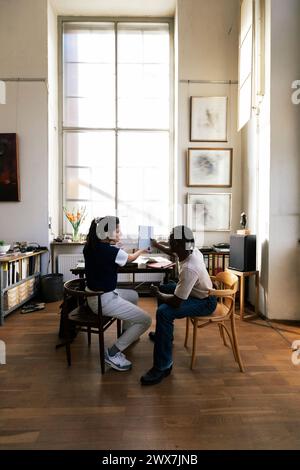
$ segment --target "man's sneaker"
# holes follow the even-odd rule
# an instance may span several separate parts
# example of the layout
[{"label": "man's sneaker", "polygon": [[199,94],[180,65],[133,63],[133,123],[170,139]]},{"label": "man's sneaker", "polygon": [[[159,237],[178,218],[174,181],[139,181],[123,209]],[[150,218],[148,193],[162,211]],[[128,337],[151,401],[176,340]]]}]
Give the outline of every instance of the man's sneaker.
[{"label": "man's sneaker", "polygon": [[110,356],[108,350],[106,350],[105,353],[105,363],[116,370],[121,371],[126,371],[132,368],[132,364],[130,361],[126,359],[125,355],[121,352],[116,353],[114,356]]}]

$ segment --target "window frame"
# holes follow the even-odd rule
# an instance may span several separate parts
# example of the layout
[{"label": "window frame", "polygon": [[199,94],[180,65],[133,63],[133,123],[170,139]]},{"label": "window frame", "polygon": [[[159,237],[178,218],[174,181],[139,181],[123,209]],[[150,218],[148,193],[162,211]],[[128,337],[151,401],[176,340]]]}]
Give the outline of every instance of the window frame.
[{"label": "window frame", "polygon": [[[60,233],[64,233],[64,217],[63,206],[66,201],[65,193],[66,191],[65,176],[65,158],[63,144],[64,131],[77,132],[104,130],[100,128],[85,128],[63,127],[63,99],[64,95],[63,90],[63,27],[65,22],[107,22],[114,23],[115,34],[117,34],[117,28],[119,23],[167,23],[169,26],[170,63],[169,86],[170,93],[169,108],[169,116],[170,120],[168,129],[144,129],[140,128],[136,129],[132,128],[129,129],[116,127],[110,129],[116,132],[115,137],[116,141],[115,152],[115,169],[117,177],[118,159],[118,151],[117,140],[119,131],[148,132],[168,130],[169,134],[169,192],[169,206],[173,208],[175,200],[175,184],[174,179],[175,173],[174,164],[175,134],[174,125],[175,101],[174,97],[175,89],[174,82],[175,72],[174,49],[174,18],[170,17],[137,17],[75,16],[58,16],[58,128],[59,170],[59,229]],[[117,109],[117,88],[118,84],[117,63],[117,39],[115,45],[116,50],[115,59],[116,81],[115,79],[116,94],[115,105]],[[118,182],[116,176],[115,183],[115,210],[117,214],[118,194]],[[172,227],[174,223],[174,211],[172,210],[169,217],[169,226]]]}]

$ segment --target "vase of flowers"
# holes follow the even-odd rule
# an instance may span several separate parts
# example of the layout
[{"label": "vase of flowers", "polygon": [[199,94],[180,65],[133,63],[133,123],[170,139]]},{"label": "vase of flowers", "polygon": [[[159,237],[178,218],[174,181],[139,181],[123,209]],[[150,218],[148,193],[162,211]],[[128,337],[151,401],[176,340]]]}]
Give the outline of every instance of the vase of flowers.
[{"label": "vase of flowers", "polygon": [[86,216],[86,207],[81,208],[76,211],[73,210],[72,212],[68,211],[64,206],[64,212],[68,220],[72,226],[73,231],[72,238],[73,242],[78,242],[80,239],[79,228],[81,224],[84,220]]}]

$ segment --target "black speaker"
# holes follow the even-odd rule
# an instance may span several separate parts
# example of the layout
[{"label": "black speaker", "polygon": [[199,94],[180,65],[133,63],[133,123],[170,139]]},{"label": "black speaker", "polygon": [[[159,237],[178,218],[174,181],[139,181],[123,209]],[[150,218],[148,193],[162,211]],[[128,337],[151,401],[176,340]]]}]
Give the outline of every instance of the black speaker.
[{"label": "black speaker", "polygon": [[252,271],[256,270],[256,235],[241,235],[235,234],[230,236],[230,251],[229,268],[239,271],[245,272]]}]

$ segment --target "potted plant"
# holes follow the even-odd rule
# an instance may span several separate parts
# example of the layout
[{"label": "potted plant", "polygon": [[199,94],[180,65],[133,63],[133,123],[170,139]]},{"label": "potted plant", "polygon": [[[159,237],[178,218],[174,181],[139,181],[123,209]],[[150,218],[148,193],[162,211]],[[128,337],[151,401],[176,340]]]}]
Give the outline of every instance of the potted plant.
[{"label": "potted plant", "polygon": [[0,240],[0,254],[7,253],[7,252],[10,248],[10,244],[9,246],[4,240]]}]

